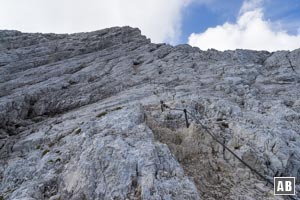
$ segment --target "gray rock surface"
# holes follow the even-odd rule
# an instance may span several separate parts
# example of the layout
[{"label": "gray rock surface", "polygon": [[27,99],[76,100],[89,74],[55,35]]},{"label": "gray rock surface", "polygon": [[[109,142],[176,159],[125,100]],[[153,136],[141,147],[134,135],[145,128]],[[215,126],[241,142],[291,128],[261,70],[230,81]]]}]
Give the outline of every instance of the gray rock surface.
[{"label": "gray rock surface", "polygon": [[191,127],[185,129],[184,114],[176,111],[160,112],[160,100],[173,107],[186,108],[199,117],[204,124],[250,165],[270,179],[274,176],[295,176],[299,191],[300,171],[300,49],[291,52],[285,51],[273,52],[241,50],[220,52],[215,50],[202,51],[187,45],[172,46],[164,44],[153,44],[136,29],[128,27],[116,27],[88,33],[60,34],[23,33],[16,31],[0,31],[0,199],[167,199],[280,199],[284,197],[274,197],[272,186],[268,185],[227,152],[190,118]]}]

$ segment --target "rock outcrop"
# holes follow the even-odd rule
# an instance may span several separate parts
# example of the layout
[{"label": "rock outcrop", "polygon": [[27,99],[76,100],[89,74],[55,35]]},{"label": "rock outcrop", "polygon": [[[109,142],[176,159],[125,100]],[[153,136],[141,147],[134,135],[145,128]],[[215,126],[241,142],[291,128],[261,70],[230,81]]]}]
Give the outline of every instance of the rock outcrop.
[{"label": "rock outcrop", "polygon": [[[189,118],[190,126],[186,129],[183,113],[176,111],[160,111],[160,101],[163,100],[167,105],[178,108],[186,108],[197,116],[215,135],[244,160],[270,180],[275,176],[296,176],[297,191],[299,191],[300,171],[300,50],[273,52],[241,50],[220,52],[215,50],[202,51],[187,45],[172,46],[164,44],[153,44],[136,29],[128,27],[116,27],[88,33],[62,34],[23,33],[16,31],[0,31],[0,199],[145,199],[274,199],[272,187],[254,174],[211,138],[193,119]],[[276,199],[284,199],[278,195]]]}]

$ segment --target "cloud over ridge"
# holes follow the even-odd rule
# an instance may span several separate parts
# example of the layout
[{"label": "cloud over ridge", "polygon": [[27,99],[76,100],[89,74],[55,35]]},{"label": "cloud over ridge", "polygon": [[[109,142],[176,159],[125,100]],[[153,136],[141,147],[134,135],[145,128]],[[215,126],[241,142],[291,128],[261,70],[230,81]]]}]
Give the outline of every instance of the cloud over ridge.
[{"label": "cloud over ridge", "polygon": [[[181,31],[181,19],[182,9],[193,0],[139,0],[87,0],[83,1],[65,0],[28,0],[24,1],[18,0],[0,0],[0,29],[15,29],[28,32],[46,32],[65,33],[84,32],[97,30],[114,26],[123,26],[127,25],[140,28],[143,34],[147,35],[154,42],[167,42],[175,44],[179,39]],[[208,1],[206,0],[195,0],[198,1]]]},{"label": "cloud over ridge", "polygon": [[221,25],[215,27],[209,28],[203,33],[193,33],[189,36],[188,43],[193,46],[197,46],[201,49],[207,49],[212,48],[220,50],[248,49],[273,51],[278,50],[293,50],[300,47],[300,34],[298,31],[298,35],[290,35],[287,31],[280,29],[273,23],[264,19],[264,14],[261,6],[262,2],[261,0],[249,0],[244,2],[243,6],[241,7],[239,15],[235,23],[231,23],[227,22]]}]

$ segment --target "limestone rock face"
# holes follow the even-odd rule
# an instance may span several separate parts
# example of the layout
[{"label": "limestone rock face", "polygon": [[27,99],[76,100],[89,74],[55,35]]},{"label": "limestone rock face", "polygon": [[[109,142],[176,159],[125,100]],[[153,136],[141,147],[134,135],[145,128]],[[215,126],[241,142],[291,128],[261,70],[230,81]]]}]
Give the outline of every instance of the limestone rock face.
[{"label": "limestone rock face", "polygon": [[295,176],[300,191],[300,49],[291,52],[285,51],[273,52],[241,50],[220,52],[215,50],[202,51],[187,45],[172,46],[164,44],[153,44],[135,28],[127,27],[115,27],[89,33],[61,34],[22,33],[17,31],[0,31],[0,199],[106,199],[263,199],[274,199],[272,186],[265,183],[217,143],[189,116],[190,127],[186,129],[184,116],[181,111],[160,110],[160,100],[175,108],[185,108],[194,114],[213,133],[246,162],[270,180],[275,176]]}]

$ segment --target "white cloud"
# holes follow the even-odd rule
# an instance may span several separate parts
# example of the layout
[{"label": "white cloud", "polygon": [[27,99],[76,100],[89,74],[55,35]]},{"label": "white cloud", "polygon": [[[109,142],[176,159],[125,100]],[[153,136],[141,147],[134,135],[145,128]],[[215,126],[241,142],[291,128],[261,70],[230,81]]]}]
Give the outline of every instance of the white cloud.
[{"label": "white cloud", "polygon": [[0,0],[0,29],[15,29],[28,32],[46,32],[67,33],[91,31],[114,26],[118,26],[129,25],[135,27],[139,27],[142,31],[142,33],[150,37],[153,42],[165,42],[176,43],[179,38],[181,31],[181,12],[184,7],[193,1],[209,1],[207,0],[118,0],[31,0]]},{"label": "white cloud", "polygon": [[240,15],[245,13],[249,11],[252,11],[256,9],[261,7],[263,2],[263,0],[245,0],[241,8],[240,9],[239,15],[240,13]]},{"label": "white cloud", "polygon": [[229,23],[227,22],[222,25],[208,29],[202,33],[194,33],[190,35],[188,43],[193,46],[196,46],[202,49],[214,48],[220,50],[226,50],[230,49],[233,50],[238,48],[243,49],[266,50],[272,51],[279,50],[292,50],[300,48],[300,34],[296,35],[291,35],[287,33],[287,31],[278,28],[279,26],[269,21],[265,20],[260,0],[251,0],[249,1],[245,1],[240,10],[240,14],[237,19],[236,23]]}]

